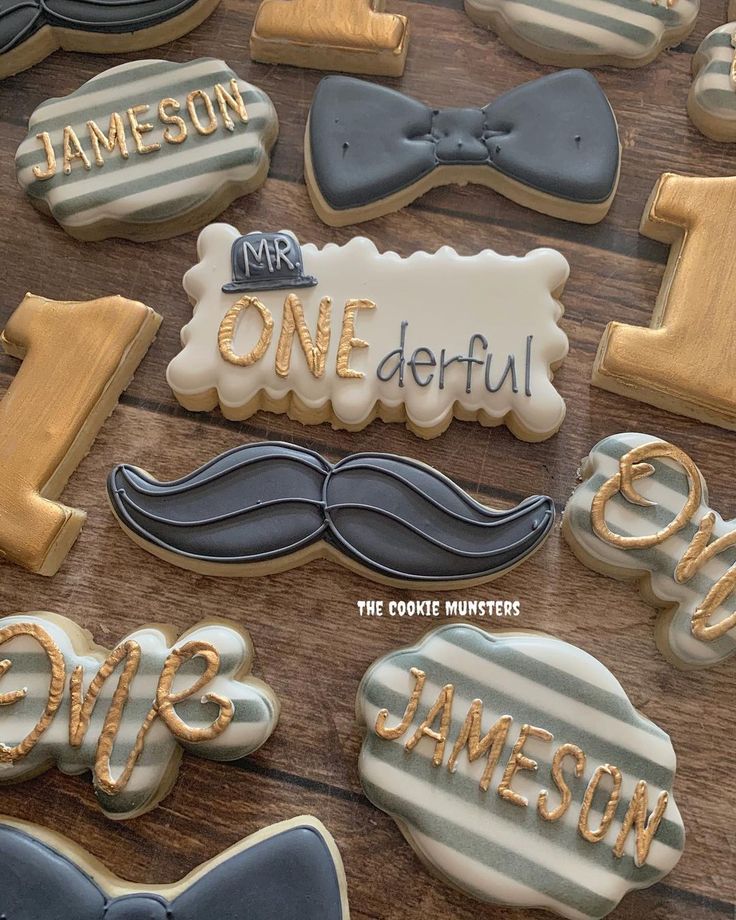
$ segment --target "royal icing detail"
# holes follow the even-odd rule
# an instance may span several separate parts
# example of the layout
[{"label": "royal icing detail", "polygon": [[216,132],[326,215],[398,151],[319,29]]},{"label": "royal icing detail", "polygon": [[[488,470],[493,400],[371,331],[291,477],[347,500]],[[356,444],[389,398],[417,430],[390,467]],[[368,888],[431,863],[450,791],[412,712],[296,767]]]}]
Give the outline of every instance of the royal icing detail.
[{"label": "royal icing detail", "polygon": [[506,511],[493,510],[479,504],[450,480],[428,466],[394,455],[369,453],[351,455],[334,465],[312,451],[285,443],[268,442],[233,448],[182,479],[164,483],[133,467],[121,464],[110,473],[107,492],[116,519],[133,540],[150,552],[184,568],[224,575],[256,575],[290,568],[324,555],[375,579],[403,586],[460,588],[494,578],[524,560],[544,542],[555,519],[552,499],[537,495]]},{"label": "royal icing detail", "polygon": [[112,235],[141,240],[161,238],[200,227],[237,198],[261,186],[269,169],[269,153],[278,133],[277,115],[267,94],[241,79],[222,61],[204,58],[181,64],[152,60],[136,61],[115,67],[93,78],[70,95],[42,103],[30,117],[28,134],[16,153],[16,169],[19,183],[39,209],[53,216],[70,234],[81,239],[103,239]]},{"label": "royal icing detail", "polygon": [[37,63],[58,49],[99,53],[114,53],[139,50],[172,41],[196,27],[208,17],[218,5],[219,0],[119,0],[113,3],[107,0],[6,0],[0,7],[0,78],[14,74]]},{"label": "royal icing detail", "polygon": [[95,858],[67,839],[38,826],[0,816],[0,839],[5,877],[0,892],[0,914],[12,920],[39,920],[51,916],[46,907],[63,903],[65,915],[76,920],[198,920],[216,910],[217,920],[274,920],[348,920],[349,915],[344,868],[333,837],[319,820],[307,815],[273,825],[240,841],[217,857],[200,866],[176,884],[147,886],[127,882],[104,870]]},{"label": "royal icing detail", "polygon": [[408,22],[405,16],[385,12],[386,0],[263,0],[257,13],[250,41],[251,55],[254,60],[267,63],[282,63],[322,70],[340,70],[353,73],[399,76],[403,74],[408,47]]},{"label": "royal icing detail", "polygon": [[557,217],[589,223],[601,220],[609,210],[618,182],[620,150],[616,121],[607,99],[593,75],[581,70],[558,72],[518,87],[482,108],[433,108],[387,87],[347,77],[329,75],[320,82],[312,101],[305,150],[305,177],[312,202],[320,218],[330,225],[341,226],[374,218],[402,208],[435,186],[474,183],[488,186],[520,204]]},{"label": "royal icing detail", "polygon": [[[568,341],[557,324],[563,308],[557,299],[569,274],[566,260],[556,250],[538,249],[521,258],[499,256],[489,250],[464,258],[446,246],[434,254],[418,252],[405,259],[392,252],[380,253],[369,239],[353,238],[346,246],[302,247],[303,269],[277,263],[273,240],[258,233],[241,237],[233,227],[219,223],[204,229],[198,240],[199,263],[184,276],[184,287],[195,306],[193,318],[182,330],[183,350],[169,364],[167,379],[180,404],[193,411],[208,411],[219,405],[225,417],[241,421],[260,409],[283,412],[310,425],[329,420],[335,428],[361,429],[377,416],[387,421],[404,421],[418,436],[434,437],[446,429],[454,416],[488,425],[504,423],[520,438],[539,441],[552,435],[561,425],[566,407],[549,379],[568,351]],[[240,295],[222,290],[232,279],[231,251],[246,251],[251,271],[271,253],[273,289]],[[299,286],[305,275],[317,278],[317,286]],[[291,277],[291,292],[282,282]]]},{"label": "royal icing detail", "polygon": [[646,598],[667,611],[660,619],[656,636],[663,653],[681,667],[708,667],[730,657],[736,650],[736,618],[733,595],[736,584],[736,525],[709,508],[706,482],[692,459],[679,448],[663,440],[641,433],[625,433],[605,438],[594,447],[582,467],[582,481],[568,503],[564,517],[564,532],[571,546],[583,563],[600,572],[624,578],[639,579],[646,574]]},{"label": "royal icing detail", "polygon": [[89,451],[101,426],[112,412],[156,334],[162,318],[146,305],[115,296],[85,302],[55,301],[27,293],[0,335],[0,344],[7,353],[24,360],[0,403],[0,431],[13,433],[11,437],[0,437],[0,560],[12,561],[38,574],[51,576],[56,572],[82,529],[87,514],[56,501],[77,465]]},{"label": "royal icing detail", "polygon": [[386,655],[371,666],[358,688],[357,711],[367,730],[359,761],[360,780],[370,801],[393,817],[424,862],[445,880],[480,899],[514,906],[546,908],[572,920],[596,920],[614,909],[626,892],[656,883],[677,864],[684,846],[684,829],[672,792],[676,758],[668,735],[634,709],[621,685],[601,663],[576,647],[542,634],[515,632],[488,633],[469,625],[450,625],[431,632],[416,645]]},{"label": "royal icing detail", "polygon": [[647,204],[641,227],[642,234],[672,245],[650,329],[609,322],[599,347],[594,365],[593,384],[615,393],[635,398],[670,411],[736,430],[736,366],[732,344],[734,325],[733,292],[736,287],[736,264],[730,255],[736,246],[736,226],[731,216],[736,202],[736,178],[695,178],[666,173],[661,176]]},{"label": "royal icing detail", "polygon": [[688,98],[688,115],[701,132],[714,140],[736,142],[736,49],[734,44],[736,32],[736,22],[730,22],[711,31],[701,43],[692,61],[693,81]]},{"label": "royal icing detail", "polygon": [[17,614],[0,619],[0,783],[17,782],[34,776],[54,763],[63,772],[75,774],[91,770],[98,801],[109,818],[132,818],[154,807],[169,791],[176,776],[181,747],[198,756],[217,761],[235,761],[257,750],[270,736],[278,720],[279,704],[269,685],[248,675],[254,651],[247,632],[223,620],[202,622],[176,639],[158,627],[146,626],[128,635],[110,651],[89,644],[89,636],[68,619],[52,614]]},{"label": "royal icing detail", "polygon": [[648,64],[663,50],[676,45],[689,35],[694,27],[700,4],[698,0],[611,0],[604,4],[592,4],[587,0],[562,0],[554,5],[542,0],[465,0],[465,10],[473,21],[497,33],[511,47],[519,53],[539,63],[592,67],[606,65],[637,67]]}]

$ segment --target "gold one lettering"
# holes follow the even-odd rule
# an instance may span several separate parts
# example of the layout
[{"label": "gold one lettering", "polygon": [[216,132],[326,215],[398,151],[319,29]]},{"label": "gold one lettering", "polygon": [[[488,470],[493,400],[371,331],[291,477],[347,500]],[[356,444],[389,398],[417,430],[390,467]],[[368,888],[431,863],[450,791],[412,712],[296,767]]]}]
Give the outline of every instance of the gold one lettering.
[{"label": "gold one lettering", "polygon": [[290,293],[284,303],[282,327],[276,355],[276,373],[283,378],[289,376],[292,347],[294,335],[297,334],[310,372],[317,380],[323,376],[331,337],[331,298],[325,296],[320,302],[315,341],[313,339],[305,321],[302,303],[295,294]]},{"label": "gold one lettering", "polygon": [[355,316],[358,310],[369,309],[375,309],[376,305],[373,301],[365,299],[352,299],[347,301],[344,310],[342,329],[337,355],[336,368],[337,375],[342,378],[359,379],[364,377],[364,373],[350,368],[350,361],[352,349],[369,347],[369,343],[355,336]]},{"label": "gold one lettering", "polygon": [[[218,345],[221,356],[230,363],[239,366],[250,366],[262,358],[269,346],[272,338],[274,322],[272,315],[268,309],[258,298],[251,296],[243,296],[230,308],[220,324],[218,335]],[[233,339],[242,313],[250,307],[254,307],[259,312],[262,322],[262,331],[258,341],[251,351],[243,355],[236,354],[233,349]]]}]

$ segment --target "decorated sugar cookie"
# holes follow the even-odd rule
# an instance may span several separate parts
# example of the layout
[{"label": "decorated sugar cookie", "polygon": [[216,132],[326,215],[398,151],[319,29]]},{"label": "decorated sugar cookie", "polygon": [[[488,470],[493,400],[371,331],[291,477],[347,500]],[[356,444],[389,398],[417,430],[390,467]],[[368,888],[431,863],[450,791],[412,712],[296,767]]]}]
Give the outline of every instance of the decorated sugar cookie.
[{"label": "decorated sugar cookie", "polygon": [[693,81],[688,98],[688,115],[702,133],[717,141],[736,141],[736,48],[734,44],[736,32],[736,22],[730,22],[711,31],[702,42],[693,58]]},{"label": "decorated sugar cookie", "polygon": [[285,443],[267,442],[236,447],[180,480],[161,482],[128,464],[115,467],[108,480],[109,502],[120,525],[132,540],[154,555],[183,568],[216,575],[264,575],[286,570],[320,557],[328,557],[372,579],[407,588],[460,588],[488,581],[522,562],[544,542],[555,519],[552,499],[537,495],[504,512],[484,507],[432,467],[390,454],[354,454],[333,465],[312,451]]},{"label": "decorated sugar cookie", "polygon": [[78,536],[87,516],[84,511],[66,506],[57,501],[70,476],[91,447],[99,430],[112,412],[156,334],[162,318],[146,305],[115,296],[84,302],[56,301],[28,293],[0,333],[0,344],[7,353],[24,360],[0,403],[0,432],[12,432],[12,436],[0,437],[0,559],[15,563],[41,575],[54,575]]},{"label": "decorated sugar cookie", "polygon": [[250,40],[251,55],[254,60],[266,63],[281,63],[323,70],[336,70],[353,73],[400,76],[404,70],[408,46],[408,22],[407,17],[385,11],[385,0],[262,0],[254,24]]},{"label": "decorated sugar cookie", "polygon": [[116,819],[132,818],[154,807],[170,790],[175,781],[182,749],[214,761],[235,761],[257,750],[270,736],[278,720],[279,704],[269,685],[249,675],[254,648],[246,631],[225,620],[205,620],[176,639],[172,631],[158,626],[142,627],[121,640],[111,652],[93,644],[90,635],[62,616],[32,613],[7,616],[0,620],[0,783],[14,783],[36,776],[53,764],[68,774],[92,771],[96,797],[107,816]]},{"label": "decorated sugar cookie", "polygon": [[600,343],[594,365],[593,384],[615,393],[635,398],[667,410],[727,428],[736,430],[736,356],[732,344],[736,322],[733,292],[736,288],[736,263],[731,255],[736,245],[736,225],[731,217],[736,203],[736,177],[702,178],[665,173],[660,177],[645,208],[640,230],[644,235],[671,245],[670,255],[649,329],[610,321]]},{"label": "decorated sugar cookie", "polygon": [[278,119],[268,95],[240,78],[222,61],[204,58],[181,64],[157,60],[132,61],[101,73],[66,97],[49,100],[35,109],[29,121],[28,134],[15,155],[18,181],[40,212],[51,215],[71,236],[88,241],[115,236],[136,240],[160,239],[196,229],[215,217],[234,200],[259,188],[267,178],[270,151],[278,134]]},{"label": "decorated sugar cookie", "polygon": [[725,520],[709,507],[706,483],[692,459],[679,448],[663,440],[641,433],[623,433],[604,439],[595,446],[581,468],[582,481],[568,503],[564,517],[563,532],[579,560],[595,570],[615,577],[639,580],[645,599],[664,610],[657,627],[657,641],[664,655],[683,668],[708,667],[736,653],[736,615],[733,611],[733,594],[736,583],[736,523]]},{"label": "decorated sugar cookie", "polygon": [[0,846],[3,856],[4,877],[0,892],[0,914],[10,920],[59,920],[59,904],[64,904],[64,916],[74,920],[199,920],[209,915],[225,920],[349,920],[346,880],[340,855],[329,831],[315,817],[302,816],[270,826],[236,844],[174,884],[147,886],[128,882],[109,873],[98,860],[68,839],[36,825],[0,816]]},{"label": "decorated sugar cookie", "polygon": [[393,817],[424,863],[443,880],[484,901],[513,906],[546,908],[572,920],[598,920],[613,910],[628,891],[653,885],[676,866],[684,846],[684,828],[672,791],[676,759],[669,737],[633,707],[621,685],[599,661],[572,645],[542,634],[504,631],[488,633],[469,625],[450,625],[432,631],[418,644],[386,655],[371,666],[358,687],[357,712],[366,732],[359,763],[360,780],[370,801]]},{"label": "decorated sugar cookie", "polygon": [[539,0],[465,0],[465,10],[473,21],[495,32],[515,51],[539,63],[566,66],[597,67],[603,65],[638,67],[648,64],[662,51],[682,42],[693,29],[699,9],[699,0],[612,0],[599,4],[584,0],[567,0],[554,4]]},{"label": "decorated sugar cookie", "polygon": [[116,53],[139,50],[165,44],[191,31],[207,18],[218,5],[219,0],[117,0],[113,3],[105,0],[4,0],[0,5],[0,78],[15,74],[39,62],[59,48],[70,51]]},{"label": "decorated sugar cookie", "polygon": [[441,185],[474,183],[490,187],[519,204],[559,218],[586,223],[599,222],[609,211],[618,183],[620,148],[616,121],[608,101],[594,77],[583,70],[558,72],[515,88],[484,107],[434,109],[390,88],[347,77],[330,75],[321,81],[313,97],[305,143],[305,180],[317,215],[328,225],[342,226],[372,219],[405,207],[430,189]]},{"label": "decorated sugar cookie", "polygon": [[208,411],[219,405],[225,417],[241,421],[261,409],[284,413],[308,425],[328,421],[336,428],[360,430],[377,417],[389,422],[404,422],[416,434],[427,439],[441,434],[455,417],[488,425],[506,424],[520,439],[543,440],[558,431],[566,409],[550,378],[567,353],[567,338],[557,324],[563,310],[558,298],[569,273],[566,260],[555,250],[538,249],[521,258],[503,257],[487,250],[468,258],[445,246],[435,253],[417,252],[407,258],[379,252],[370,240],[356,237],[344,246],[301,246],[290,232],[240,234],[230,225],[215,224],[201,232],[198,244],[199,263],[184,276],[184,287],[195,307],[193,318],[182,330],[183,349],[168,366],[167,379],[179,402],[190,411]]}]

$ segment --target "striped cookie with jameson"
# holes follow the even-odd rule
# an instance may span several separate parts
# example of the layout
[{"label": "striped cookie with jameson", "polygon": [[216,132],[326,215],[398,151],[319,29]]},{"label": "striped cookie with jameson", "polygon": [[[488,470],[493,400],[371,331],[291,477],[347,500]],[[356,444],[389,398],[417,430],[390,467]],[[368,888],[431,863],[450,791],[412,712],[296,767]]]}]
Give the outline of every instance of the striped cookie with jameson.
[{"label": "striped cookie with jameson", "polygon": [[114,236],[135,240],[163,239],[201,227],[225,209],[232,201],[259,188],[266,179],[270,163],[270,152],[278,133],[278,120],[270,98],[256,87],[240,79],[223,61],[204,58],[183,64],[154,60],[135,61],[103,72],[67,96],[46,101],[31,114],[27,136],[16,153],[17,180],[35,206],[58,221],[69,234],[82,240],[99,240]]},{"label": "striped cookie with jameson", "polygon": [[492,634],[465,624],[440,627],[415,645],[390,653],[371,665],[358,689],[357,716],[367,729],[358,767],[364,791],[376,806],[391,815],[424,863],[439,877],[481,900],[509,906],[546,908],[572,920],[597,920],[609,914],[628,891],[653,885],[676,866],[684,847],[684,827],[672,792],[676,759],[669,736],[636,710],[616,678],[596,658],[565,642],[531,631],[503,631]]},{"label": "striped cookie with jameson", "polygon": [[693,80],[688,97],[687,107],[690,118],[702,133],[714,140],[724,142],[736,142],[736,46],[736,22],[730,22],[711,31],[701,43],[692,60]]},{"label": "striped cookie with jameson", "polygon": [[607,65],[632,68],[649,64],[662,51],[683,41],[693,29],[699,9],[699,0],[465,0],[465,9],[472,21],[495,32],[515,51],[539,63],[563,66],[592,67]]}]

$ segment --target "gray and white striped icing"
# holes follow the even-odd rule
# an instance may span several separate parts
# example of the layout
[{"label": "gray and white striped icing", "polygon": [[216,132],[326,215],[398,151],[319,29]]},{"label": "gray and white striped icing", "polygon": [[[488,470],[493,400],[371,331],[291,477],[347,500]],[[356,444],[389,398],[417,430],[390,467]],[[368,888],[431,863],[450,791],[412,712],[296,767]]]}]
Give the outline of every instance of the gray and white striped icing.
[{"label": "gray and white striped icing", "polygon": [[[693,577],[682,583],[675,582],[674,571],[697,530],[700,520],[709,512],[707,487],[701,475],[703,501],[682,530],[651,549],[621,549],[603,541],[593,532],[590,513],[593,497],[607,479],[619,472],[619,458],[638,445],[661,442],[659,438],[639,433],[623,433],[603,439],[593,449],[583,466],[583,482],[575,491],[565,508],[565,523],[586,555],[607,568],[613,567],[633,577],[645,571],[651,577],[651,589],[664,606],[674,606],[675,610],[666,627],[666,650],[687,667],[707,667],[722,661],[736,652],[736,629],[713,641],[704,641],[693,636],[691,627],[692,615],[710,589],[736,562],[736,546],[720,553],[704,565]],[[687,475],[679,463],[666,459],[648,459],[655,468],[654,475],[635,481],[637,493],[655,503],[651,508],[632,504],[619,493],[606,504],[606,522],[611,530],[625,536],[654,534],[671,521],[684,506],[689,491]],[[725,521],[717,514],[711,542],[734,529],[734,522]],[[710,620],[714,625],[729,616],[736,601],[730,596]]]},{"label": "gray and white striped icing", "polygon": [[[605,917],[629,890],[649,886],[667,874],[679,860],[684,844],[684,829],[672,792],[676,758],[668,735],[634,709],[620,684],[600,662],[574,646],[541,634],[503,631],[492,634],[465,624],[445,626],[431,632],[418,644],[387,655],[373,664],[361,681],[357,701],[358,718],[367,726],[359,767],[363,788],[373,804],[392,815],[415,850],[441,877],[482,900],[523,907],[543,907],[575,920]],[[470,762],[464,749],[452,774],[446,762],[474,699],[483,701],[482,733],[504,714],[514,719],[487,792],[478,786],[487,758]],[[610,763],[621,769],[623,781],[617,813],[603,840],[589,843],[578,832],[577,823],[584,791],[597,766]],[[611,851],[638,780],[647,782],[650,811],[662,790],[671,794],[645,864],[638,868],[634,860],[634,830],[629,833],[622,858],[616,858]],[[549,790],[550,808],[561,801],[550,776],[551,758],[559,745],[577,744],[588,757],[582,777],[574,778],[570,760],[562,767],[573,797],[569,810],[555,823],[542,820],[535,806],[541,789]],[[448,742],[442,765],[433,766],[434,741],[424,737],[410,753],[404,743],[423,721],[443,686],[450,682],[455,688]],[[513,779],[512,788],[528,798],[528,808],[503,800],[496,791],[512,747],[524,723],[546,729],[555,736],[551,744],[530,737],[522,752],[538,762],[537,772],[518,772]],[[409,670],[414,667],[426,672],[426,680],[414,719],[405,734],[393,742],[379,737],[374,729],[379,710],[388,709],[387,727],[399,724],[415,682]],[[589,826],[597,827],[610,787],[601,785],[593,801]]]},{"label": "gray and white striped icing", "polygon": [[[103,223],[119,223],[118,231],[132,224],[151,226],[190,215],[192,211],[206,208],[213,197],[226,192],[232,202],[261,172],[277,133],[277,117],[270,98],[258,88],[242,80],[221,60],[203,58],[182,64],[156,60],[135,61],[104,71],[65,97],[49,99],[32,112],[27,135],[16,153],[17,178],[22,188],[70,232]],[[125,126],[129,157],[125,160],[117,148],[110,152],[102,149],[104,166],[96,165],[87,123],[92,118],[106,135],[112,112],[120,113]],[[187,112],[187,94],[198,89],[208,94],[217,118],[217,128],[206,136],[197,132]],[[227,129],[215,99],[214,88],[218,82],[228,91],[230,80],[235,78],[248,114],[246,124],[231,111],[232,129]],[[157,111],[160,100],[174,98],[181,106],[177,113],[186,123],[187,137],[182,143],[166,143],[162,136],[168,127],[175,136],[176,126],[161,123]],[[64,127],[73,127],[92,166],[88,171],[78,159],[74,161],[69,175],[62,171]],[[126,112],[130,106],[148,105],[150,110],[138,116],[140,121],[154,126],[141,137],[145,144],[161,144],[159,150],[142,154],[137,151]],[[53,178],[42,180],[33,175],[33,167],[46,168],[46,157],[37,133],[49,132],[59,166]],[[198,101],[199,118],[207,123],[203,100]]]},{"label": "gray and white striped icing", "polygon": [[[142,654],[138,671],[133,680],[110,762],[113,780],[118,778],[135,742],[136,736],[154,700],[161,670],[170,651],[190,641],[205,641],[216,648],[220,656],[219,673],[195,696],[175,705],[175,711],[190,727],[208,727],[218,715],[218,705],[201,701],[204,694],[216,693],[234,702],[234,717],[222,734],[212,740],[182,744],[170,732],[162,720],[157,718],[146,736],[143,751],[124,790],[112,796],[97,787],[96,796],[106,814],[121,819],[146,810],[157,802],[176,770],[181,744],[188,752],[213,761],[230,761],[242,758],[259,748],[271,735],[278,719],[279,703],[269,685],[248,675],[253,649],[247,633],[222,621],[205,621],[173,641],[159,629],[151,626],[138,629],[117,644],[131,639],[140,644]],[[86,693],[108,650],[80,645],[85,635],[70,621],[55,615],[20,614],[0,618],[0,630],[15,623],[39,623],[63,653],[66,669],[64,698],[52,722],[29,753],[15,764],[0,763],[0,783],[20,782],[55,764],[63,772],[76,775],[93,769],[101,731],[123,668],[122,662],[104,684],[91,716],[89,727],[80,748],[69,745],[69,679],[77,664],[84,668],[82,693]],[[0,660],[10,660],[11,666],[0,679],[0,695],[22,688],[28,690],[24,699],[0,707],[0,744],[12,748],[31,732],[43,712],[49,693],[51,669],[45,652],[32,636],[16,636],[0,644]],[[183,664],[173,684],[173,691],[185,690],[204,669],[201,659],[194,659]]]},{"label": "gray and white striped icing", "polygon": [[[701,123],[702,118],[717,122],[718,139],[736,141],[736,86],[731,78],[731,70],[736,52],[732,43],[732,37],[736,31],[736,22],[730,22],[710,32],[701,43],[693,59],[693,72],[694,78],[688,98],[688,110],[695,124],[702,130]],[[713,134],[712,129],[704,131],[709,135]]]},{"label": "gray and white striped icing", "polygon": [[545,53],[557,56],[569,65],[591,63],[636,66],[651,59],[661,50],[683,39],[693,26],[699,10],[699,0],[574,0],[465,0],[466,9],[471,18],[491,28],[510,33],[526,45],[539,50],[541,60],[547,59]]}]

